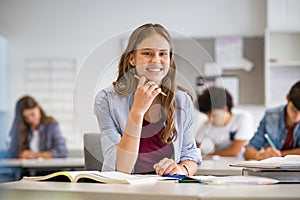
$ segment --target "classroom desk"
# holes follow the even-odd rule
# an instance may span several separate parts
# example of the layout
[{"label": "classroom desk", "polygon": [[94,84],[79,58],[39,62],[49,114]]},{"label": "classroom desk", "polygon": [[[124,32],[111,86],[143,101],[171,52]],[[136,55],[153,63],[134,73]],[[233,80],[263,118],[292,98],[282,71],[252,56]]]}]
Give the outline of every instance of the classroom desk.
[{"label": "classroom desk", "polygon": [[26,182],[19,181],[0,184],[2,191],[1,195],[5,200],[26,199],[34,200],[47,199],[70,199],[74,200],[89,199],[133,200],[161,200],[179,200],[186,199],[184,200],[219,199],[226,200],[237,199],[241,200],[258,199],[270,200],[277,199],[300,199],[300,184],[286,184],[264,185],[208,185],[193,183],[176,183],[173,181],[164,181],[156,183],[136,185],[109,184],[89,183],[43,182]]},{"label": "classroom desk", "polygon": [[[46,172],[50,170],[52,171],[69,170],[83,170],[84,164],[84,158],[52,158],[50,159],[10,159],[0,160],[0,167],[1,171],[6,170],[13,174],[14,180],[20,180],[22,175],[22,171],[27,170],[30,176],[35,176],[37,171],[41,170]],[[234,175],[242,175],[242,168],[236,167],[230,167],[229,164],[230,163],[238,160],[236,159],[238,158],[222,157],[216,160],[210,159],[205,159],[199,167],[196,175],[213,175],[217,176]]]},{"label": "classroom desk", "polygon": [[22,168],[28,170],[29,174],[29,176],[35,176],[37,171],[50,171],[73,170],[83,170],[84,166],[84,159],[82,158],[53,158],[49,159],[27,159],[23,160],[22,164]]},{"label": "classroom desk", "polygon": [[60,158],[40,159],[42,158],[36,159],[1,159],[0,162],[0,167],[1,171],[12,169],[12,173],[14,178],[14,180],[20,180],[22,177],[22,172],[26,170],[29,174],[29,176],[34,176],[39,171],[43,171],[45,172],[50,171],[71,170],[83,170],[84,166],[84,158],[80,157],[81,158]]},{"label": "classroom desk", "polygon": [[2,183],[2,181],[6,181],[5,179],[12,180],[18,180],[21,178],[22,174],[22,160],[20,159],[0,159],[0,173],[1,179],[3,179],[5,180],[0,180]]},{"label": "classroom desk", "polygon": [[238,161],[238,159],[234,157],[221,157],[217,159],[205,159],[201,162],[203,163],[198,167],[198,172],[197,170],[196,175],[213,175],[217,176],[236,175],[242,175],[242,167],[230,167],[229,164],[234,162],[237,161]]}]

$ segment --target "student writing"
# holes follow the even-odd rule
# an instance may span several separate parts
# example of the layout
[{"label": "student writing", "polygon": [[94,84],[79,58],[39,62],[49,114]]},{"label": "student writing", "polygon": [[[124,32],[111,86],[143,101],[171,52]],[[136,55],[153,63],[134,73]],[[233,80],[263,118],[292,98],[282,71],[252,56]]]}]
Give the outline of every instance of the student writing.
[{"label": "student writing", "polygon": [[[244,155],[246,159],[253,159],[260,160],[265,159],[271,157],[275,157],[284,156],[290,154],[300,154],[300,81],[299,81],[293,85],[290,90],[286,97],[287,101],[287,104],[275,108],[267,109],[264,116],[261,121],[257,131],[247,146],[246,150]],[[271,146],[267,139],[264,137],[266,133],[269,140],[271,140],[275,147],[275,148]]]}]

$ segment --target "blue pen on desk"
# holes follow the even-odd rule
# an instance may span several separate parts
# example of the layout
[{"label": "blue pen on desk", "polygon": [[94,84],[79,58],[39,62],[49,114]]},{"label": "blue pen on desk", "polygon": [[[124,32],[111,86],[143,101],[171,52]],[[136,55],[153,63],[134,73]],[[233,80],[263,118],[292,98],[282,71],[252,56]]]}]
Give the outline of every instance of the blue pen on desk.
[{"label": "blue pen on desk", "polygon": [[186,178],[186,175],[182,175],[180,174],[176,175],[172,175],[166,174],[167,175],[163,175],[163,177],[167,177],[173,179],[182,179]]},{"label": "blue pen on desk", "polygon": [[276,149],[276,148],[273,142],[269,136],[268,134],[264,134],[264,136],[271,147]]}]

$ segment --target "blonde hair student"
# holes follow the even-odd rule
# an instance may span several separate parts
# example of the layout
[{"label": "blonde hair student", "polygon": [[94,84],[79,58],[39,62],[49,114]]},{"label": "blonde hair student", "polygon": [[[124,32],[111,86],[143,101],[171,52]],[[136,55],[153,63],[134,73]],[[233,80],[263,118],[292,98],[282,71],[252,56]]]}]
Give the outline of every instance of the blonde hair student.
[{"label": "blonde hair student", "polygon": [[186,91],[178,88],[176,81],[176,65],[174,60],[173,43],[171,38],[167,30],[159,24],[144,24],[134,30],[129,39],[127,47],[121,56],[118,68],[118,75],[116,80],[113,85],[99,92],[95,98],[94,112],[97,117],[100,131],[103,135],[101,139],[102,150],[104,158],[102,170],[107,171],[115,170],[130,173],[155,173],[160,175],[171,174],[179,174],[192,175],[196,173],[198,164],[201,164],[201,156],[197,150],[194,138],[193,122],[194,118],[193,116],[194,110],[191,98]]}]

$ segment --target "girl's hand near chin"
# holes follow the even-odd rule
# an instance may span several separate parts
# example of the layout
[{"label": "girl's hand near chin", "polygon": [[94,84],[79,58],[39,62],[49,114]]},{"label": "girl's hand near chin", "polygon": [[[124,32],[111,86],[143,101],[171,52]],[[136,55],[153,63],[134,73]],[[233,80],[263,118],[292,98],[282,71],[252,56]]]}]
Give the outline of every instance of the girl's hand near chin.
[{"label": "girl's hand near chin", "polygon": [[146,79],[145,77],[141,77],[139,80],[139,83],[136,92],[135,91],[134,101],[132,109],[137,112],[138,112],[143,115],[147,112],[156,96],[161,92],[161,88],[154,82],[151,81],[146,83]]}]

